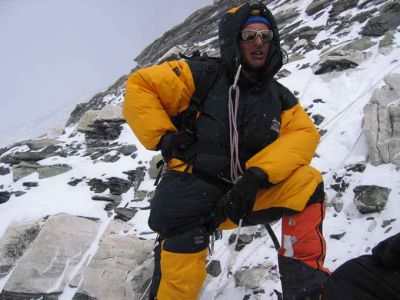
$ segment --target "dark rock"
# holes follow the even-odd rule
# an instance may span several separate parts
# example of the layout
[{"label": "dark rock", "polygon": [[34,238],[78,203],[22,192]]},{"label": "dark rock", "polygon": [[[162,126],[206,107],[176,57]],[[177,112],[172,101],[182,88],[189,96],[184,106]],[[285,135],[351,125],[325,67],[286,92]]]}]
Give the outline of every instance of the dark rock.
[{"label": "dark rock", "polygon": [[324,120],[326,118],[318,114],[314,115],[312,115],[312,118],[316,126],[317,124],[317,126],[320,125]]},{"label": "dark rock", "polygon": [[326,129],[320,129],[319,132],[320,136],[322,136],[326,134],[328,130]]},{"label": "dark rock", "polygon": [[109,184],[100,179],[95,178],[88,180],[88,185],[90,186],[90,190],[95,192],[96,193],[101,193],[105,191],[109,186]]},{"label": "dark rock", "polygon": [[391,190],[390,188],[382,187],[374,185],[361,185],[363,186],[358,186],[353,189],[354,195],[354,201],[358,210],[363,214],[382,211],[385,207]]},{"label": "dark rock", "polygon": [[115,150],[125,156],[131,155],[133,153],[137,151],[137,147],[134,145],[124,145],[120,147]]},{"label": "dark rock", "polygon": [[23,191],[16,191],[12,193],[17,197],[19,197],[27,193]]},{"label": "dark rock", "polygon": [[386,234],[392,230],[392,227],[390,227],[388,228],[383,232]]},{"label": "dark rock", "polygon": [[334,184],[331,184],[330,187],[334,190],[339,193],[344,193],[347,189],[349,187],[349,183],[346,178],[347,177],[336,175],[338,174],[334,174],[333,176],[333,180],[337,183]]},{"label": "dark rock", "polygon": [[6,175],[10,173],[10,169],[9,168],[1,167],[0,165],[0,175]]},{"label": "dark rock", "polygon": [[334,239],[339,240],[347,233],[345,232],[338,234],[332,234],[331,233],[330,238]]},{"label": "dark rock", "polygon": [[123,218],[127,221],[128,221],[134,217],[137,212],[137,210],[132,208],[117,207],[116,209],[115,207],[115,213]]},{"label": "dark rock", "polygon": [[133,153],[131,156],[132,159],[135,159],[137,157],[137,153]]},{"label": "dark rock", "polygon": [[117,139],[120,135],[122,128],[121,124],[125,123],[122,121],[97,121],[91,126],[93,130],[85,132],[86,138],[88,140],[96,140],[100,139],[105,140],[113,140]]},{"label": "dark rock", "polygon": [[377,16],[370,19],[360,33],[365,36],[381,36],[385,34],[385,32],[391,29],[396,29],[400,24],[400,2],[389,2],[381,11],[380,15]]},{"label": "dark rock", "polygon": [[[246,245],[251,243],[253,240],[253,235],[244,234],[240,234],[238,240],[238,242],[235,248],[236,251],[241,251]],[[232,234],[229,238],[229,243],[231,244],[235,242],[237,234]]]},{"label": "dark rock", "polygon": [[392,219],[388,220],[384,220],[381,227],[384,228],[390,225],[395,221],[397,220],[395,219]]},{"label": "dark rock", "polygon": [[340,71],[348,69],[357,67],[358,63],[351,59],[350,57],[346,56],[328,56],[319,62],[314,71],[314,74],[318,75],[331,72],[334,71]]},{"label": "dark rock", "polygon": [[218,277],[221,273],[222,272],[221,268],[221,264],[219,260],[213,260],[207,264],[207,274],[211,275],[213,277]]},{"label": "dark rock", "polygon": [[108,179],[108,186],[112,195],[120,195],[128,191],[132,186],[132,182],[128,180],[116,177],[112,177]]},{"label": "dark rock", "polygon": [[332,9],[329,12],[330,18],[334,17],[338,15],[348,9],[356,7],[358,3],[358,0],[335,0],[337,1],[333,1]]},{"label": "dark rock", "polygon": [[361,162],[359,163],[358,163],[346,166],[345,167],[346,170],[349,171],[353,172],[357,172],[361,173],[365,171],[366,167],[366,163],[365,162]]},{"label": "dark rock", "polygon": [[39,185],[38,182],[24,182],[22,185],[29,188],[33,187],[37,187]]},{"label": "dark rock", "polygon": [[2,191],[4,192],[0,192],[0,204],[7,202],[10,198],[11,197],[11,193],[6,191]]},{"label": "dark rock", "polygon": [[145,176],[145,172],[146,168],[144,167],[139,167],[134,171],[136,171],[134,185],[134,190],[136,191],[138,190],[141,183],[144,180]]},{"label": "dark rock", "polygon": [[121,173],[128,175],[128,180],[129,180],[133,182],[135,181],[136,175],[136,170],[127,170],[129,171],[124,171]]},{"label": "dark rock", "polygon": [[0,156],[9,150],[8,148],[0,148]]},{"label": "dark rock", "polygon": [[371,10],[362,12],[356,15],[349,20],[349,23],[352,23],[357,22],[362,23],[369,19],[373,13],[377,12],[379,10],[376,8],[372,9]]},{"label": "dark rock", "polygon": [[308,63],[301,65],[299,68],[299,70],[306,69],[310,67],[310,63]]},{"label": "dark rock", "polygon": [[75,186],[79,183],[83,181],[86,177],[83,177],[79,179],[73,179],[66,184],[69,184],[71,186]]},{"label": "dark rock", "polygon": [[358,4],[357,8],[361,9],[365,7],[368,4],[374,1],[375,0],[366,0],[364,1],[359,4]]},{"label": "dark rock", "polygon": [[321,99],[315,99],[314,98],[313,103],[324,103],[326,102]]},{"label": "dark rock", "polygon": [[18,152],[11,154],[6,155],[1,157],[0,160],[1,162],[10,164],[14,165],[19,163],[23,161],[34,162],[41,160],[54,155],[54,153],[61,147],[53,145],[50,145],[41,151],[33,152],[34,151],[22,152]]},{"label": "dark rock", "polygon": [[314,0],[312,3],[307,6],[306,11],[307,15],[311,16],[312,15],[322,10],[330,5],[332,1],[330,0]]},{"label": "dark rock", "polygon": [[120,157],[119,155],[111,155],[107,154],[102,161],[109,163],[112,163],[117,161],[121,158]]},{"label": "dark rock", "polygon": [[92,196],[92,198],[91,199],[95,201],[102,201],[113,202],[116,200],[111,197],[103,196]]}]

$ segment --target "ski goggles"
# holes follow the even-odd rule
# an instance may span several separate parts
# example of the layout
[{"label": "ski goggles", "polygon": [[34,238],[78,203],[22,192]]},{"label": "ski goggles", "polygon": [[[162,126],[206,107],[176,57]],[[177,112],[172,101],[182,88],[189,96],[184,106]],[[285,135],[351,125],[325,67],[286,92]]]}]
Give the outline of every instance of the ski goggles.
[{"label": "ski goggles", "polygon": [[240,32],[240,40],[246,42],[251,42],[255,41],[258,36],[260,37],[263,42],[271,42],[273,38],[273,32],[270,30],[257,30],[245,29]]}]

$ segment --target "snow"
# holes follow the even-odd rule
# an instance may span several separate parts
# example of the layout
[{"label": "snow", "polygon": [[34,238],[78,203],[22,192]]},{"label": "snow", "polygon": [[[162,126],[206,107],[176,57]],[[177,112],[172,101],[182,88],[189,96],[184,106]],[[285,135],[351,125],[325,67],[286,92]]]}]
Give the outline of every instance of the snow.
[{"label": "snow", "polygon": [[[304,64],[313,65],[320,58],[320,51],[307,52],[304,59],[283,66],[293,74],[279,81],[293,91],[297,91],[301,104],[305,107],[313,106],[309,111],[326,117],[319,127],[328,131],[322,137],[317,151],[318,157],[313,158],[312,165],[323,173],[328,199],[332,199],[336,193],[330,186],[333,182],[334,174],[345,174],[347,165],[366,161],[367,147],[361,128],[364,107],[371,97],[373,90],[383,85],[383,77],[390,73],[400,73],[400,33],[396,31],[395,38],[396,48],[386,55],[378,53],[377,45],[368,50],[370,56],[355,69],[315,76],[310,68],[298,69]],[[123,177],[122,171],[133,170],[141,166],[149,167],[149,162],[156,153],[145,149],[134,135],[128,125],[124,124],[120,137],[115,141],[119,144],[135,144],[138,149],[138,156],[133,160],[129,155],[113,163],[99,162],[94,163],[89,157],[80,157],[85,151],[84,146],[75,156],[65,157],[53,157],[40,161],[41,164],[67,164],[73,167],[71,171],[51,178],[39,179],[36,172],[14,183],[11,174],[0,176],[0,190],[23,191],[28,192],[20,197],[13,195],[9,201],[0,205],[0,238],[12,223],[41,218],[45,216],[61,213],[98,218],[103,226],[96,239],[82,260],[81,265],[94,255],[102,233],[113,216],[108,216],[104,210],[105,202],[91,200],[93,193],[84,181],[73,187],[67,184],[72,178],[100,178],[104,179],[114,176]],[[348,178],[349,186],[342,199],[344,206],[340,213],[336,212],[333,207],[328,206],[323,230],[327,243],[326,267],[333,270],[349,259],[369,253],[378,242],[395,233],[400,232],[400,181],[399,170],[392,164],[373,166],[368,163],[365,171],[361,173],[352,172],[352,176]],[[207,277],[200,299],[241,299],[250,292],[235,286],[232,273],[245,267],[261,265],[277,265],[277,256],[271,240],[262,225],[250,228],[242,228],[240,233],[253,233],[258,230],[262,236],[239,252],[234,251],[228,240],[234,230],[225,232],[221,240],[216,241],[214,254],[208,260],[217,259],[221,261],[222,275],[218,278]],[[389,187],[391,190],[386,208],[382,212],[363,215],[354,207],[352,190],[359,185],[375,185]],[[147,225],[149,210],[139,210],[130,222],[131,230],[120,234],[133,233],[138,234],[142,238],[154,240],[156,236]],[[273,290],[281,290],[280,283],[276,277],[268,275],[259,288],[265,292],[252,295],[252,299],[277,299]],[[77,127],[70,126],[57,139],[66,144],[84,144],[84,136],[81,132],[73,135]],[[351,26],[348,37],[335,37],[333,43],[337,45],[343,45],[356,36],[364,24]],[[130,202],[133,198],[133,188],[122,196],[121,208],[128,204],[143,208],[149,205],[147,199],[140,202]],[[302,13],[301,16],[309,26],[317,26],[326,24],[328,16],[327,9],[322,16],[315,20]],[[147,175],[139,190],[154,191],[154,180],[150,180]],[[75,290],[67,287],[60,299],[70,300]],[[330,37],[332,30],[319,32],[316,42]],[[29,189],[21,184],[28,181],[38,181],[40,186]],[[272,227],[279,238],[281,224],[277,222]],[[329,235],[342,233],[346,233],[340,240],[332,239]],[[108,97],[107,101],[118,103],[123,99]],[[0,292],[4,285],[9,276],[0,281]],[[298,1],[298,5],[303,7],[311,1]],[[384,221],[395,219],[390,225],[385,226]],[[314,103],[313,99],[322,99],[325,103]],[[213,38],[198,44],[213,42]]]}]

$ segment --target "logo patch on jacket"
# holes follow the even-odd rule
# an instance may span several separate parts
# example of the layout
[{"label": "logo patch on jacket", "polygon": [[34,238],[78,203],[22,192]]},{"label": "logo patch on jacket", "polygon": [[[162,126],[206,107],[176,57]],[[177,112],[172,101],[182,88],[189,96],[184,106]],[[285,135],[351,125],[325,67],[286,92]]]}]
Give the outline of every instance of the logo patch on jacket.
[{"label": "logo patch on jacket", "polygon": [[279,134],[280,130],[280,122],[274,118],[271,122],[271,126],[270,129],[275,132]]}]

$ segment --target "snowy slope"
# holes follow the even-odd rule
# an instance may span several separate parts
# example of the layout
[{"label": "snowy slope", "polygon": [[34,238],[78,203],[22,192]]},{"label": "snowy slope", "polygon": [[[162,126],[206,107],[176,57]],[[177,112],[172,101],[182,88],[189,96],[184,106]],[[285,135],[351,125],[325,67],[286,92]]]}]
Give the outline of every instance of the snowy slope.
[{"label": "snowy slope", "polygon": [[[291,73],[279,81],[295,92],[302,105],[313,115],[318,114],[325,117],[318,129],[327,131],[322,138],[312,165],[323,173],[329,203],[337,194],[331,186],[335,183],[335,176],[344,174],[349,185],[342,197],[343,208],[339,213],[329,204],[324,226],[324,232],[327,242],[326,266],[333,270],[349,259],[367,253],[382,239],[400,231],[399,202],[400,182],[399,170],[392,164],[373,166],[367,163],[365,172],[350,172],[345,168],[352,164],[365,162],[368,154],[366,142],[361,130],[364,106],[368,103],[374,90],[384,85],[383,78],[390,73],[400,73],[400,33],[397,29],[393,49],[385,54],[380,53],[378,44],[368,49],[368,57],[355,68],[315,76],[311,67],[301,68],[305,65],[311,66],[317,62],[323,49],[303,50],[303,59],[290,62],[283,67]],[[150,161],[155,154],[143,148],[125,123],[118,139],[112,142],[119,145],[134,144],[138,147],[137,157],[123,156],[117,161],[112,163],[94,161],[84,154],[88,147],[83,133],[74,134],[77,124],[71,124],[58,139],[66,150],[76,144],[81,146],[78,151],[65,157],[55,156],[41,160],[41,164],[67,164],[73,167],[71,171],[51,178],[39,179],[36,173],[13,183],[12,174],[0,176],[0,191],[27,191],[24,195],[17,197],[13,195],[7,203],[0,204],[0,238],[12,222],[35,219],[60,212],[98,218],[105,227],[115,215],[104,212],[105,202],[90,200],[94,193],[84,181],[73,187],[67,184],[71,179],[84,178],[108,178],[113,176],[127,178],[122,172],[144,166],[148,169]],[[255,236],[254,241],[237,253],[228,241],[233,231],[224,232],[223,239],[216,241],[214,252],[209,260],[220,260],[222,272],[218,277],[208,277],[200,299],[277,299],[274,290],[281,291],[277,266],[277,255],[269,236],[262,225],[250,228],[244,228],[239,232]],[[353,187],[370,184],[388,187],[392,190],[386,207],[382,212],[362,215],[353,204]],[[301,21],[303,26],[325,26],[329,21],[329,7],[324,10],[319,18],[307,15],[304,10],[312,1],[308,0],[287,2],[283,1],[271,1],[270,7],[275,14],[296,7],[301,13],[285,26]],[[324,48],[342,45],[359,37],[359,32],[365,25],[367,21],[362,23],[354,22],[341,31],[335,32],[336,27],[320,30],[314,42],[331,38],[330,44]],[[260,274],[258,287],[251,290],[236,286],[233,274],[240,270],[257,266],[264,267],[268,271]],[[133,219],[128,221],[132,226],[130,232],[154,241],[156,234],[147,234],[150,230],[147,225],[149,210],[139,210]],[[132,206],[133,188],[122,195],[120,207]],[[211,53],[216,53],[211,45],[216,39],[207,37],[205,41],[200,40],[196,43]],[[147,174],[139,190],[154,191],[154,182]],[[372,8],[358,8],[354,7],[338,16],[353,15]],[[38,182],[40,186],[29,189],[22,184],[28,181]],[[133,203],[135,207],[147,207],[149,202],[145,200]],[[24,150],[25,145],[8,150],[5,154]],[[279,237],[280,227],[279,221],[271,227]],[[65,300],[72,298],[71,290],[67,290],[61,298]],[[0,292],[8,278],[0,279]],[[113,98],[115,103],[122,102],[122,96]],[[95,252],[96,242],[94,242],[90,255]],[[330,237],[344,233],[340,239]],[[109,95],[101,101],[109,102]],[[378,42],[381,37],[371,39]],[[296,56],[290,50],[289,55]],[[9,166],[0,163],[4,168]],[[189,49],[191,45],[183,45]]]}]

